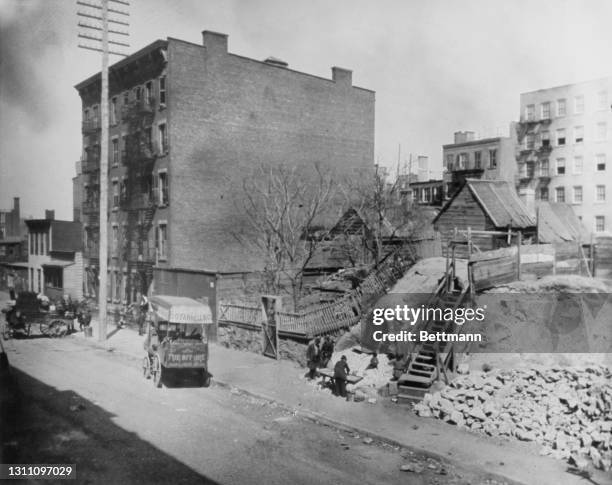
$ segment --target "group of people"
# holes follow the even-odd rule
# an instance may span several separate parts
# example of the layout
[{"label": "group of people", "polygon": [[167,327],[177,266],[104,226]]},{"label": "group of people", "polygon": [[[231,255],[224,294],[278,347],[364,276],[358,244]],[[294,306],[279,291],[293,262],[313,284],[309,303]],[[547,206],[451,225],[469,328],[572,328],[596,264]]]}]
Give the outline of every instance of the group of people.
[{"label": "group of people", "polygon": [[320,337],[317,337],[310,342],[307,348],[306,355],[309,372],[308,376],[311,380],[315,378],[317,374],[317,368],[325,368],[331,359],[334,349],[334,342],[330,336],[324,336],[323,342]]}]

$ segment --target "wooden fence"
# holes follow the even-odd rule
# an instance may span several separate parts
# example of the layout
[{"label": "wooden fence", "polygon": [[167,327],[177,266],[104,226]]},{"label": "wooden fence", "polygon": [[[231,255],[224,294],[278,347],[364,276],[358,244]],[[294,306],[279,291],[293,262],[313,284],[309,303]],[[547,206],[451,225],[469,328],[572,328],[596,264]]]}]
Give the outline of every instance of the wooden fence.
[{"label": "wooden fence", "polygon": [[[593,268],[603,263],[601,258],[593,257],[590,246],[584,246],[577,242],[568,243],[542,244],[516,246],[471,254],[469,261],[475,289],[477,291],[518,280],[528,275],[539,277],[556,274],[574,274],[588,276],[593,275]],[[610,249],[612,254],[612,243]]]},{"label": "wooden fence", "polygon": [[[312,309],[301,313],[285,312],[280,311],[276,313],[279,336],[302,338],[311,338],[318,335],[331,333],[344,328],[348,328],[359,322],[364,308],[371,302],[379,298],[388,291],[389,287],[396,283],[410,266],[415,263],[413,259],[408,260],[400,256],[399,250],[389,256],[363,280],[357,289],[350,292],[342,298],[332,303],[316,307]],[[255,329],[260,329],[263,316],[261,307],[251,303],[231,303],[222,301],[219,305],[219,323]]]}]

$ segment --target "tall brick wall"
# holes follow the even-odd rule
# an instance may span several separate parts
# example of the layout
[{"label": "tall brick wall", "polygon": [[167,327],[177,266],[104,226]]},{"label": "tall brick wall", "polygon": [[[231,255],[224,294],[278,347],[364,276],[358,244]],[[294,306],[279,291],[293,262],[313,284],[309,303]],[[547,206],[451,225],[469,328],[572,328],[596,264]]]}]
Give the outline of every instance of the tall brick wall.
[{"label": "tall brick wall", "polygon": [[337,82],[323,79],[226,53],[222,38],[212,35],[208,49],[170,38],[168,52],[169,133],[171,150],[170,173],[169,264],[174,267],[185,267],[218,271],[257,269],[257,262],[250,258],[231,234],[242,224],[242,217],[232,200],[238,188],[237,181],[260,163],[302,165],[320,162],[341,173],[366,169],[373,165],[374,131],[374,92],[350,87],[350,73],[337,71]]}]

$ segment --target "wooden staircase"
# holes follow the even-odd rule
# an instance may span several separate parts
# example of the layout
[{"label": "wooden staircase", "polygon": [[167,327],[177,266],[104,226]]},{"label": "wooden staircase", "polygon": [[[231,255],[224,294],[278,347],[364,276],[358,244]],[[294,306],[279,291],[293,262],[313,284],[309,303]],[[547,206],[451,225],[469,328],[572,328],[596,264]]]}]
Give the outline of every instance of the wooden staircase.
[{"label": "wooden staircase", "polygon": [[[398,402],[419,402],[429,390],[434,381],[439,378],[441,372],[446,375],[446,370],[449,353],[452,352],[453,343],[427,342],[417,345],[412,354],[413,357],[406,371],[398,380]],[[442,309],[442,314],[446,308],[454,309],[463,305],[469,294],[469,286],[460,290],[451,288],[454,278],[454,268],[450,269],[446,274],[426,307]],[[426,323],[422,329],[430,333],[445,332],[453,328],[454,322],[437,319],[432,319]]]}]

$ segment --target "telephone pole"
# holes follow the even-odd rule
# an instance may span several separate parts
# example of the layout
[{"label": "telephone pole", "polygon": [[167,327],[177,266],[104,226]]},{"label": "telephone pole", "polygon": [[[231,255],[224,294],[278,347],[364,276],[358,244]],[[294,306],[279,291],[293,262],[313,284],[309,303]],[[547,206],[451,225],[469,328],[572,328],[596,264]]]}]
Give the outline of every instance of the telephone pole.
[{"label": "telephone pole", "polygon": [[129,7],[129,2],[124,0],[107,0],[89,1],[76,0],[80,8],[76,15],[90,21],[78,21],[78,27],[86,30],[78,32],[78,38],[87,40],[88,44],[79,43],[77,47],[102,53],[100,116],[101,133],[100,138],[100,156],[99,247],[99,291],[98,295],[99,311],[99,320],[98,337],[100,342],[105,342],[107,338],[107,292],[108,270],[108,163],[109,141],[109,118],[108,73],[109,55],[128,56],[122,52],[109,50],[109,44],[120,47],[129,47],[128,43],[112,39],[109,35],[129,36],[128,31],[109,29],[109,23],[129,28],[129,23],[124,20],[130,13],[109,6],[109,4],[117,4]]}]

